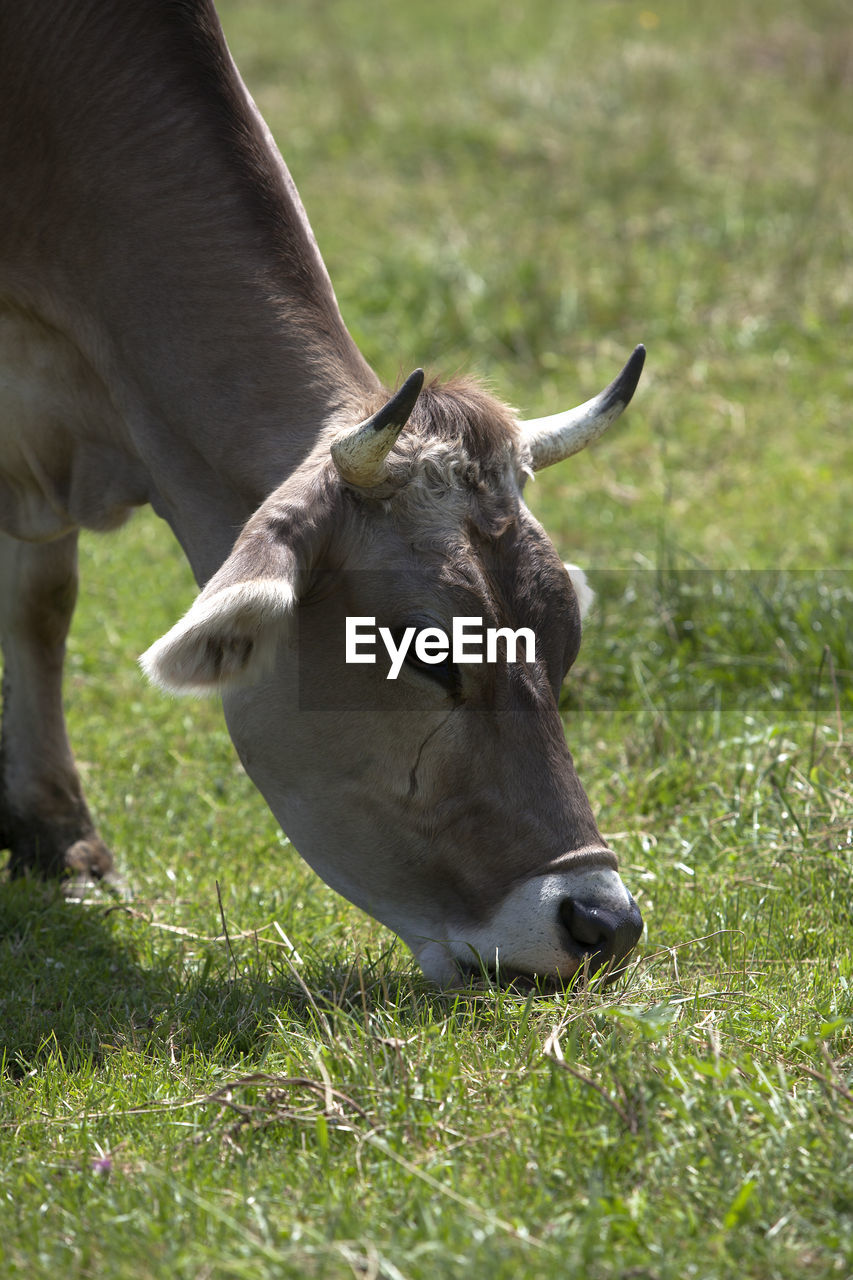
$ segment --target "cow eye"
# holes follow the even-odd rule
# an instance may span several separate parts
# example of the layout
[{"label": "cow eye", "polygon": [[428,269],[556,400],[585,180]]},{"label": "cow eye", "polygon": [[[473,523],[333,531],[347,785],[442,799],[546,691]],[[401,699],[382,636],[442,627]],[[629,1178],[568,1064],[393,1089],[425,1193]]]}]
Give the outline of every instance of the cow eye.
[{"label": "cow eye", "polygon": [[[426,676],[452,694],[458,694],[461,686],[461,678],[458,666],[452,662],[450,655],[438,662],[429,663],[422,660],[416,653],[414,639],[406,653],[405,664],[411,668]],[[405,628],[399,628],[391,632],[396,644],[400,644]],[[416,625],[419,632],[426,624],[422,621],[408,625]]]},{"label": "cow eye", "polygon": [[405,660],[408,665],[434,680],[450,691],[457,692],[460,682],[459,668],[448,657],[437,663],[427,663],[421,660],[412,648],[407,654]]}]

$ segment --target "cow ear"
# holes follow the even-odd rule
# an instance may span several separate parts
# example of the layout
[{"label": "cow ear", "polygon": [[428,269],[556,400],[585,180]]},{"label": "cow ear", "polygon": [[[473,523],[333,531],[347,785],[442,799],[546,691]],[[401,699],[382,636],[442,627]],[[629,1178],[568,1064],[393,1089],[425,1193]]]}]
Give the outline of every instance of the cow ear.
[{"label": "cow ear", "polygon": [[295,593],[290,580],[276,577],[252,579],[218,587],[213,579],[182,619],[139,658],[140,664],[150,680],[168,691],[178,693],[203,694],[255,683],[271,668],[278,641],[295,603]]},{"label": "cow ear", "polygon": [[298,475],[275,491],[249,520],[226,560],[211,578],[184,617],[140,657],[140,665],[154,683],[171,692],[195,694],[213,693],[256,683],[271,670],[279,643],[292,623],[298,596],[340,526],[340,485],[330,464],[309,481]]},{"label": "cow ear", "polygon": [[588,583],[585,572],[579,566],[566,562],[564,566],[571,580],[578,602],[581,620],[585,619],[595,599],[595,593]]}]

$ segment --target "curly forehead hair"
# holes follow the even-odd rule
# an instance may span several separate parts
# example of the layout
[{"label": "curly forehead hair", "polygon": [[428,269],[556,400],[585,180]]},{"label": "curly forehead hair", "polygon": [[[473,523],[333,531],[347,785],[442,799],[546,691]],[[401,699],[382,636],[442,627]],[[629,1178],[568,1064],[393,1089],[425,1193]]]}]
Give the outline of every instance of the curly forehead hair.
[{"label": "curly forehead hair", "polygon": [[458,378],[442,384],[435,380],[425,386],[417,400],[409,422],[409,429],[429,438],[461,445],[470,459],[476,459],[486,471],[496,462],[501,468],[505,464],[509,451],[518,449],[520,439],[520,431],[514,412],[472,379]]},{"label": "curly forehead hair", "polygon": [[430,526],[433,541],[444,523],[447,533],[466,525],[489,537],[499,536],[516,518],[526,461],[519,427],[512,411],[472,380],[459,379],[444,383],[432,382],[425,387],[388,461],[391,474],[401,483],[394,504],[420,527]]}]

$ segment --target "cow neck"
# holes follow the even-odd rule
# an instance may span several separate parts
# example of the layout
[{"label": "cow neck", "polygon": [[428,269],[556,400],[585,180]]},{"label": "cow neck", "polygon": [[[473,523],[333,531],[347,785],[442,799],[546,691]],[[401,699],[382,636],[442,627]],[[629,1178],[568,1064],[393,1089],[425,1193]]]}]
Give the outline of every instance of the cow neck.
[{"label": "cow neck", "polygon": [[202,582],[227,554],[241,525],[271,491],[307,457],[323,428],[375,391],[379,383],[351,340],[295,186],[230,57],[212,5],[205,0],[182,6],[164,3],[116,7],[111,0],[92,0],[86,24],[36,0],[22,10],[22,32],[15,47],[0,51],[0,67],[26,84],[21,135],[47,139],[40,150],[11,138],[6,180],[15,192],[4,235],[11,252],[3,268],[19,301],[69,338],[85,357],[118,411],[115,420],[90,428],[102,443],[120,444],[146,483],[151,502],[172,526]]},{"label": "cow neck", "polygon": [[[140,450],[151,478],[151,505],[168,521],[185,550],[197,580],[203,584],[227,557],[241,528],[268,496],[308,462],[328,424],[346,413],[350,395],[354,405],[361,403],[367,391],[344,373],[321,379],[322,361],[305,362],[295,357],[293,347],[277,344],[263,378],[263,390],[239,386],[253,357],[235,343],[236,368],[220,367],[201,406],[197,397],[178,398],[166,408],[159,401],[153,411],[148,399],[138,401]],[[256,360],[259,344],[249,330],[245,337]]]}]

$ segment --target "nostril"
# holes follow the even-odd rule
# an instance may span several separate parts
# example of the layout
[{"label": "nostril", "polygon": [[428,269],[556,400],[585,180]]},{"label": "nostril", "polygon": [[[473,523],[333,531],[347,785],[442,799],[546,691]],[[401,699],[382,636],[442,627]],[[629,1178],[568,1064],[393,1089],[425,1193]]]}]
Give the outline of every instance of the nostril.
[{"label": "nostril", "polygon": [[584,951],[594,951],[608,948],[613,936],[613,929],[601,909],[591,905],[582,903],[568,897],[560,905],[559,912],[561,921],[567,930],[572,941]]},{"label": "nostril", "polygon": [[594,954],[602,964],[614,957],[618,962],[625,958],[639,940],[643,926],[642,918],[635,902],[631,897],[627,908],[614,910],[573,898],[566,898],[561,903],[559,909],[560,920],[567,932],[572,946],[584,955]]}]

